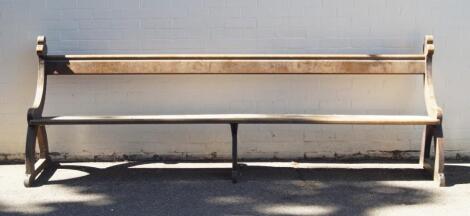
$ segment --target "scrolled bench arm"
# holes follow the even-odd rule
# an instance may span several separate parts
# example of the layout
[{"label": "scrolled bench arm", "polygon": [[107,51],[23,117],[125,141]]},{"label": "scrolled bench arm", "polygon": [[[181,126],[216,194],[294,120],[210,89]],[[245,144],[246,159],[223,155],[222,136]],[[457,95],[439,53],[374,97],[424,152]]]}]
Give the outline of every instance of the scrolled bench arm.
[{"label": "scrolled bench arm", "polygon": [[442,121],[443,116],[443,112],[442,108],[437,105],[437,104],[432,77],[432,61],[435,48],[434,43],[433,36],[427,35],[425,38],[424,50],[424,54],[426,58],[426,69],[424,77],[424,90],[425,100],[427,112],[430,117],[436,118]]},{"label": "scrolled bench arm", "polygon": [[37,79],[36,90],[34,101],[32,107],[29,108],[27,112],[27,118],[28,122],[34,118],[41,117],[44,105],[45,98],[46,92],[46,87],[47,77],[45,73],[45,68],[46,64],[45,64],[47,53],[47,49],[46,40],[45,36],[38,36],[37,39],[36,51],[39,60],[38,71]]}]

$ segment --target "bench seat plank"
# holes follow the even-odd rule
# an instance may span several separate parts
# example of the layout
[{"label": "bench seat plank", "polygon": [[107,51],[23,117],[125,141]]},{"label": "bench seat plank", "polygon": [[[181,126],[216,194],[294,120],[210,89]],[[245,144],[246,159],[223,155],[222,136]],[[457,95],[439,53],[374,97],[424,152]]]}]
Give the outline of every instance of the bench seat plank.
[{"label": "bench seat plank", "polygon": [[434,125],[439,124],[439,119],[432,118],[428,116],[402,115],[322,115],[300,114],[199,114],[195,115],[138,115],[104,116],[65,116],[43,117],[30,120],[29,124],[36,125],[56,125],[79,124],[174,124],[183,123],[206,124],[237,123],[246,123],[255,124],[259,123],[270,124],[297,123],[295,124],[372,124],[405,125]]},{"label": "bench seat plank", "polygon": [[84,60],[232,60],[236,59],[253,60],[283,60],[288,59],[293,60],[297,59],[314,60],[425,60],[426,56],[423,54],[71,54],[66,55],[48,55],[46,59],[53,61]]}]

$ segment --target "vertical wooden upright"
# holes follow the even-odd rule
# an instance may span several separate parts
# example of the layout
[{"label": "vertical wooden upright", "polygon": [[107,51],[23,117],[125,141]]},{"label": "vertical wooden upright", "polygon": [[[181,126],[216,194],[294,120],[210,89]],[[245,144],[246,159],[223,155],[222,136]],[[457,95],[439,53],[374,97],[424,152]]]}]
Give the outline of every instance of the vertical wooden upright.
[{"label": "vertical wooden upright", "polygon": [[[28,109],[27,117],[28,123],[26,141],[25,157],[26,175],[24,181],[24,186],[31,187],[36,177],[46,166],[50,161],[46,129],[44,125],[39,126],[30,124],[30,119],[38,118],[42,116],[46,92],[46,88],[47,77],[45,73],[47,51],[46,38],[43,36],[38,36],[37,41],[36,50],[39,61],[37,79],[36,92],[34,101],[32,107]],[[38,161],[36,159],[36,142],[38,142],[40,152]]]},{"label": "vertical wooden upright", "polygon": [[[437,105],[432,76],[432,63],[434,51],[435,50],[433,36],[425,36],[424,52],[426,59],[426,68],[424,76],[424,94],[428,116],[439,119],[439,124],[431,126],[426,126],[425,130],[423,133],[422,145],[421,149],[420,162],[423,165],[424,169],[431,171],[433,174],[434,181],[441,186],[445,186],[444,161],[444,138],[442,125],[443,117],[443,110]],[[434,141],[435,148],[434,155],[434,162],[430,161],[430,157],[431,141]]]}]

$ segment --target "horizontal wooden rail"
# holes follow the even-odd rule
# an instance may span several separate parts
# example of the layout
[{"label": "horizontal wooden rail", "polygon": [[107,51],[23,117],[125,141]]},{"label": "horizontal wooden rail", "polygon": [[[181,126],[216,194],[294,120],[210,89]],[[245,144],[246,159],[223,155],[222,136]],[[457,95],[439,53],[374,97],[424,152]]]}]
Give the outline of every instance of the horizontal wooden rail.
[{"label": "horizontal wooden rail", "polygon": [[178,124],[182,123],[201,124],[242,123],[257,124],[323,124],[364,124],[397,125],[434,125],[439,123],[439,119],[435,119],[427,116],[399,115],[322,115],[300,114],[202,114],[198,115],[146,115],[124,116],[66,116],[44,117],[31,120],[29,124],[36,125],[56,125],[79,124]]},{"label": "horizontal wooden rail", "polygon": [[175,59],[143,60],[48,60],[47,74],[60,74],[64,75],[69,74],[424,74],[426,65],[424,60],[358,60],[304,59],[250,59]]}]

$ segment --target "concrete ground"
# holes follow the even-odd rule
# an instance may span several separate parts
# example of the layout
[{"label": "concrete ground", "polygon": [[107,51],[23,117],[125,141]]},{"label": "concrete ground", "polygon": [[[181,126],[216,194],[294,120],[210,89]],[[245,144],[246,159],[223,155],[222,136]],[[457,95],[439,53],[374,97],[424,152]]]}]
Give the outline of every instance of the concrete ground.
[{"label": "concrete ground", "polygon": [[446,168],[448,187],[438,188],[416,165],[404,164],[378,164],[362,163],[348,164],[326,163],[249,163],[242,170],[243,174],[238,184],[232,184],[230,178],[229,163],[180,163],[108,162],[106,163],[63,163],[55,169],[48,170],[40,177],[38,185],[32,188],[24,188],[22,184],[24,169],[23,165],[0,165],[0,215],[188,215],[470,215],[470,163],[447,163]]}]

